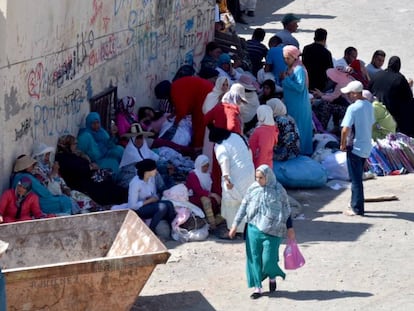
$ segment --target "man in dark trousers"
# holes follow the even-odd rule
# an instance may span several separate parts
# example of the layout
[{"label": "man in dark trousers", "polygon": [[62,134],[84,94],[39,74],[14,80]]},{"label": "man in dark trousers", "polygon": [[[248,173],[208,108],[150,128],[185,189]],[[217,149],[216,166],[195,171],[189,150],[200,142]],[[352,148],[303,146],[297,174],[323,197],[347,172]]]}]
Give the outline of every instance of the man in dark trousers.
[{"label": "man in dark trousers", "polygon": [[371,152],[372,146],[371,140],[372,136],[372,127],[375,121],[373,106],[362,94],[363,86],[361,82],[356,80],[351,82],[345,87],[341,89],[342,93],[347,94],[352,104],[348,106],[341,125],[342,126],[340,148],[342,151],[346,151],[347,155],[347,163],[348,171],[351,182],[351,202],[344,214],[348,216],[364,216],[364,200],[363,179],[364,165]]},{"label": "man in dark trousers", "polygon": [[319,28],[315,30],[314,37],[314,42],[304,47],[302,55],[302,61],[306,68],[308,72],[309,80],[309,90],[313,90],[317,89],[325,92],[327,86],[328,78],[326,74],[326,70],[333,67],[332,55],[331,55],[330,51],[326,48],[327,32],[325,29]]}]

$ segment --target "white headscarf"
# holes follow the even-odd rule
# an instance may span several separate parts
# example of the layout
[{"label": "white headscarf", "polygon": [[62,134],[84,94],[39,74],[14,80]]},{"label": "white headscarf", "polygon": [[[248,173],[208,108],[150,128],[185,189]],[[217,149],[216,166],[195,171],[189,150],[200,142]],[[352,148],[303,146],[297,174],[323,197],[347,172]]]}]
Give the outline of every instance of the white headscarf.
[{"label": "white headscarf", "polygon": [[273,99],[269,99],[266,103],[269,107],[270,106],[273,111],[273,115],[274,117],[279,116],[284,116],[287,114],[287,110],[285,105],[284,104],[280,99],[276,98],[271,98]]},{"label": "white headscarf", "polygon": [[153,151],[149,148],[145,138],[144,137],[144,142],[142,147],[138,150],[136,146],[133,141],[136,137],[132,137],[125,148],[123,153],[119,168],[121,168],[130,164],[135,163],[136,163],[143,160],[144,159],[151,159],[155,161],[159,161],[159,156]]},{"label": "white headscarf", "polygon": [[259,127],[261,125],[267,125],[271,126],[275,124],[274,118],[273,117],[273,113],[271,107],[267,105],[260,105],[257,109],[257,115]]},{"label": "white headscarf", "polygon": [[205,114],[213,108],[216,104],[220,102],[223,96],[228,90],[228,89],[224,91],[222,89],[224,83],[226,80],[228,84],[230,87],[230,82],[228,78],[224,76],[220,76],[222,77],[218,77],[216,81],[215,86],[213,89],[206,97],[202,107],[203,114]]},{"label": "white headscarf", "polygon": [[202,154],[197,157],[195,161],[195,167],[194,171],[199,180],[201,187],[205,190],[211,192],[212,180],[210,173],[203,173],[202,170],[202,166],[203,166],[210,163],[209,158],[205,155]]}]

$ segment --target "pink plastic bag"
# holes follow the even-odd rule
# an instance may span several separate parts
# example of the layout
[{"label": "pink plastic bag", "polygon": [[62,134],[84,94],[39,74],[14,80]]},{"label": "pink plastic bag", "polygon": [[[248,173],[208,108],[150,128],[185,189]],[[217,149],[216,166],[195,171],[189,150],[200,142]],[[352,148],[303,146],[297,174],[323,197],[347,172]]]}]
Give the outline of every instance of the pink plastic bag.
[{"label": "pink plastic bag", "polygon": [[305,264],[305,260],[298,247],[296,240],[288,240],[284,252],[284,263],[285,269],[289,270],[293,270],[297,269],[301,267]]}]

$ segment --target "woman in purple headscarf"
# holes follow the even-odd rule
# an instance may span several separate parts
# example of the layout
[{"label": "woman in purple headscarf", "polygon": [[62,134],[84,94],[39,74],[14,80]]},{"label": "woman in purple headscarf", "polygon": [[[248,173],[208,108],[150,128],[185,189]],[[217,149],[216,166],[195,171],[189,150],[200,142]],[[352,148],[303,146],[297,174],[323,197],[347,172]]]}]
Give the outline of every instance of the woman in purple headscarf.
[{"label": "woman in purple headscarf", "polygon": [[118,101],[116,112],[116,123],[118,130],[118,135],[121,136],[129,132],[130,128],[133,123],[138,123],[138,118],[134,111],[135,103],[135,99],[130,96],[126,96]]}]

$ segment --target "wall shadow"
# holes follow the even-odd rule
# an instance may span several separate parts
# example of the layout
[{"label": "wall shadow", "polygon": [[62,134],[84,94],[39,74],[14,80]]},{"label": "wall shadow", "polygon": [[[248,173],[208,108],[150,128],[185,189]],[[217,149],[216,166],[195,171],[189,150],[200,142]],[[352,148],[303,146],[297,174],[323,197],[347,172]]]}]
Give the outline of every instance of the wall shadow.
[{"label": "wall shadow", "polygon": [[155,310],[160,311],[164,310],[185,311],[215,311],[215,309],[205,298],[200,292],[196,291],[192,291],[188,292],[183,292],[160,295],[152,296],[140,296],[136,301],[134,305],[129,311],[153,311]]}]

